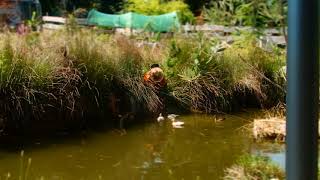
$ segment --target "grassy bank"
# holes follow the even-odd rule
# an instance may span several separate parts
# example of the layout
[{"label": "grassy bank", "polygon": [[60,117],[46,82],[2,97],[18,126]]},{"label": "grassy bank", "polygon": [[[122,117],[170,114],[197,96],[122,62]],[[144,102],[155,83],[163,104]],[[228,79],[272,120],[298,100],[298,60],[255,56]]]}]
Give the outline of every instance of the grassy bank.
[{"label": "grassy bank", "polygon": [[[233,44],[225,50],[217,52],[215,47],[222,43],[214,38],[199,34],[187,37],[178,34],[171,38],[163,38],[157,42],[157,46],[137,45],[140,38],[100,34],[90,31],[73,31],[60,31],[44,33],[33,33],[23,36],[8,33],[0,35],[0,95],[1,127],[23,127],[23,129],[45,125],[53,129],[57,126],[65,127],[70,125],[79,128],[99,120],[108,121],[117,118],[120,113],[123,119],[132,112],[136,114],[156,114],[163,104],[152,87],[145,85],[142,80],[143,73],[147,71],[152,63],[159,63],[164,70],[168,81],[167,103],[177,105],[183,109],[210,113],[222,111],[227,112],[249,105],[261,107],[269,107],[283,101],[284,93],[282,88],[284,84],[279,71],[284,64],[284,51],[276,48],[270,51],[260,48],[252,36],[244,35],[238,36]],[[86,121],[89,119],[96,119],[93,121]]]},{"label": "grassy bank", "polygon": [[265,157],[249,155],[245,155],[240,158],[236,164],[226,170],[224,179],[227,180],[235,179],[244,180],[267,179],[285,179],[285,175],[284,171],[277,166],[272,163],[271,160]]}]

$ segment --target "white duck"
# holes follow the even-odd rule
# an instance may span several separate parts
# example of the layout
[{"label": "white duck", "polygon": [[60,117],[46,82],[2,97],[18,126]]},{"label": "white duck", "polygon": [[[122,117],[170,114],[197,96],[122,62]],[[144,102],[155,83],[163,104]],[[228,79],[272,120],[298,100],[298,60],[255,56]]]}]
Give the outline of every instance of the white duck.
[{"label": "white duck", "polygon": [[172,125],[175,126],[183,126],[184,124],[184,122],[175,120],[172,120]]},{"label": "white duck", "polygon": [[158,122],[160,122],[164,120],[165,120],[163,116],[162,117],[162,113],[160,113],[158,118],[157,119]]},{"label": "white duck", "polygon": [[175,128],[183,128],[184,122],[176,120],[175,117],[179,116],[177,115],[171,114],[173,115],[169,115],[168,117],[172,122],[172,126]]},{"label": "white duck", "polygon": [[170,114],[166,117],[171,120],[175,120],[176,117],[180,115],[172,114]]},{"label": "white duck", "polygon": [[184,126],[183,127],[184,123],[185,122],[177,121],[173,121],[172,123],[172,127],[175,128],[183,128]]}]

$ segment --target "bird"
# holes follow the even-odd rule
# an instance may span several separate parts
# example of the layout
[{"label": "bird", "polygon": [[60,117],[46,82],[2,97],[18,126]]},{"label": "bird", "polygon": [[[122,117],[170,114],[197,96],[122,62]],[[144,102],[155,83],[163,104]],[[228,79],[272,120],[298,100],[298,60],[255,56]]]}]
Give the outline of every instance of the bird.
[{"label": "bird", "polygon": [[183,126],[184,124],[184,122],[180,121],[172,121],[172,125],[175,126]]},{"label": "bird", "polygon": [[172,127],[176,129],[185,128],[183,126],[174,126]]},{"label": "bird", "polygon": [[221,122],[227,119],[224,117],[220,118],[214,117],[214,120],[216,123]]},{"label": "bird", "polygon": [[180,115],[172,114],[170,114],[166,117],[171,120],[175,120],[176,117]]},{"label": "bird", "polygon": [[184,122],[176,120],[175,118],[171,118],[172,124],[173,127],[176,128],[183,128]]},{"label": "bird", "polygon": [[162,113],[160,113],[158,118],[157,119],[158,122],[160,122],[164,120],[165,120],[163,116],[162,117]]}]

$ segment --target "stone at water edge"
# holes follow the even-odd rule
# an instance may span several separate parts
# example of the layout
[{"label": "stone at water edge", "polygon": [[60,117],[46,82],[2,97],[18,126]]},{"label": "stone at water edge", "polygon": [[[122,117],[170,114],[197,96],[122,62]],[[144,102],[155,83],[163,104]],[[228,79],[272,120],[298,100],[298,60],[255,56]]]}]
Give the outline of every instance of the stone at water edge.
[{"label": "stone at water edge", "polygon": [[[275,117],[271,117],[273,118],[259,119],[255,119],[253,123],[253,135],[255,139],[272,137],[275,135],[278,137],[285,137],[286,135],[286,122],[284,116],[283,118]],[[318,129],[318,133],[320,136],[320,129]],[[319,123],[319,128],[320,126],[320,121]]]}]

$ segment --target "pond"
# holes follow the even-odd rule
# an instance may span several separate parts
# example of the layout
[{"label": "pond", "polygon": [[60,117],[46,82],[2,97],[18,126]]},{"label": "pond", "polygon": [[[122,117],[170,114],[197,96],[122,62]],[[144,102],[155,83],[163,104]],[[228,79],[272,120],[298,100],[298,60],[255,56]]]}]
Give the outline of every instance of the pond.
[{"label": "pond", "polygon": [[214,116],[204,115],[186,115],[178,118],[186,123],[184,128],[177,129],[173,128],[170,122],[158,123],[154,120],[153,122],[139,124],[129,128],[125,131],[108,130],[97,132],[97,131],[70,136],[66,134],[61,133],[52,138],[34,138],[23,143],[18,143],[14,146],[7,147],[3,145],[0,149],[0,180],[10,171],[12,179],[17,179],[21,162],[20,151],[24,150],[25,153],[24,164],[30,156],[32,160],[29,173],[29,179],[57,179],[90,179],[127,179],[152,180],[175,179],[195,180],[204,179],[218,179],[222,177],[225,169],[235,163],[236,159],[240,156],[246,153],[271,153],[271,157],[276,154],[272,145],[262,145],[254,143],[248,132],[244,131],[242,127],[247,124],[255,117],[261,116],[261,112],[251,111],[244,113],[240,113],[233,115],[225,115],[223,121],[216,121]]}]

